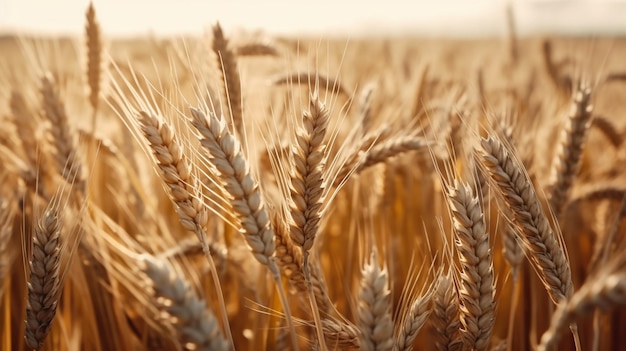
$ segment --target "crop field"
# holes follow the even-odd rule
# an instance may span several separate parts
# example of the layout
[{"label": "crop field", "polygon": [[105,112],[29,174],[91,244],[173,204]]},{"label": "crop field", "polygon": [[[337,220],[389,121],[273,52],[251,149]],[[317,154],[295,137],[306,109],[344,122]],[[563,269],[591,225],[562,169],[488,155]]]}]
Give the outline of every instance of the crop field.
[{"label": "crop field", "polygon": [[171,38],[150,36],[114,40],[98,22],[95,7],[85,10],[85,34],[79,38],[6,35],[0,43],[0,350],[147,350],[540,350],[626,350],[626,149],[622,144],[626,131],[626,39],[615,37],[518,37],[512,27],[506,36],[482,39],[454,39],[415,37],[280,37],[211,24],[203,35]]}]

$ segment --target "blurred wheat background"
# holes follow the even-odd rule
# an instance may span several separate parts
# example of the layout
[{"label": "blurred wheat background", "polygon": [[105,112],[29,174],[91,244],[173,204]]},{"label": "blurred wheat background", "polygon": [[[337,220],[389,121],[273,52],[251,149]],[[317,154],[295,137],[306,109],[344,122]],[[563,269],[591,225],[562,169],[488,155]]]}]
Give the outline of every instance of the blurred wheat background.
[{"label": "blurred wheat background", "polygon": [[82,36],[3,35],[0,39],[0,178],[0,350],[626,350],[626,271],[625,240],[626,188],[623,97],[626,93],[626,42],[618,36],[519,35],[514,6],[498,15],[504,26],[501,37],[462,39],[408,35],[342,36],[272,34],[261,30],[235,30],[215,22],[201,35],[121,37],[109,35],[95,5],[80,9]]}]

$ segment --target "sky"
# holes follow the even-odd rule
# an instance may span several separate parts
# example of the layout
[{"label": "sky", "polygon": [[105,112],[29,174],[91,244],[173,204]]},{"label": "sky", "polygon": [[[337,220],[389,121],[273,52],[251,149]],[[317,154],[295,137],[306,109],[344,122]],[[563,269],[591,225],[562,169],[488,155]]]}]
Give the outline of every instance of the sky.
[{"label": "sky", "polygon": [[[225,28],[262,29],[271,34],[374,34],[413,33],[431,35],[473,36],[482,35],[497,35],[505,32],[505,0],[317,0],[313,1],[281,0],[94,0],[97,16],[106,34],[110,36],[142,35],[148,33],[162,35],[189,33],[199,33],[217,21]],[[521,34],[569,33],[584,34],[626,34],[626,0],[511,0],[518,30]],[[90,0],[0,0],[0,33],[24,32],[42,34],[80,34],[84,23],[84,13]]]}]

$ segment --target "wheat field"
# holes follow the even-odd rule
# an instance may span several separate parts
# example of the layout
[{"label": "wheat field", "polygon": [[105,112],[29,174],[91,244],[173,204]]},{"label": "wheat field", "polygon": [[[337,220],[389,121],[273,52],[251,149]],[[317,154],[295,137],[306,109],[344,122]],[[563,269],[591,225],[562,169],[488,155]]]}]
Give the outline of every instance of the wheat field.
[{"label": "wheat field", "polygon": [[92,4],[86,11],[83,38],[0,37],[0,155],[2,162],[0,190],[0,350],[22,350],[615,350],[626,349],[626,254],[626,186],[623,101],[626,94],[626,42],[619,38],[515,37],[481,39],[269,37],[261,32],[232,32],[216,23],[199,37],[110,39],[99,23]]}]

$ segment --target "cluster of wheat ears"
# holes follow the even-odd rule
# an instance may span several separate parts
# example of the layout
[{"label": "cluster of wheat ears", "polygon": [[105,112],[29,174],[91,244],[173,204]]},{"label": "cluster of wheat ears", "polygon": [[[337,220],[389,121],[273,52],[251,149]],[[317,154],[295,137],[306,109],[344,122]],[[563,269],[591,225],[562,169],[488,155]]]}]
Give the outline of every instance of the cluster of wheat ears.
[{"label": "cluster of wheat ears", "polygon": [[625,348],[626,258],[622,218],[626,212],[622,121],[605,116],[622,116],[619,90],[626,75],[609,70],[606,59],[593,80],[574,54],[559,60],[550,40],[536,47],[515,37],[513,29],[506,45],[474,51],[462,43],[407,42],[288,39],[265,40],[225,35],[218,23],[206,37],[175,40],[147,39],[109,45],[104,43],[92,4],[86,12],[85,46],[60,40],[28,39],[4,42],[0,70],[0,158],[0,350],[412,350],[604,350]]}]

